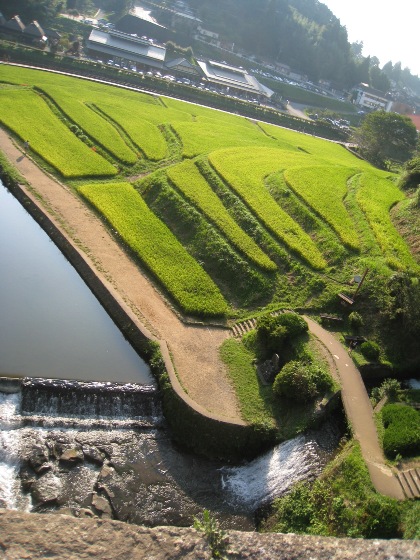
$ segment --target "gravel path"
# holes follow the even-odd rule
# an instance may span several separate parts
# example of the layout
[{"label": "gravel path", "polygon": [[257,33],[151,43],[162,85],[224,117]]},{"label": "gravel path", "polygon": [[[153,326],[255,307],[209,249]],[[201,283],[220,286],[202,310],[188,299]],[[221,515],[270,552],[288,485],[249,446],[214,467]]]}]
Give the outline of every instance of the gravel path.
[{"label": "gravel path", "polygon": [[[115,298],[123,301],[134,313],[142,324],[159,339],[166,340],[180,383],[191,399],[208,411],[225,419],[243,424],[240,414],[236,395],[226,373],[225,368],[219,357],[219,347],[230,334],[227,329],[185,325],[148,279],[117,244],[101,221],[94,214],[75,194],[72,190],[41,171],[28,156],[25,156],[6,131],[0,129],[0,149],[28,182],[32,188],[23,187],[27,195],[45,211],[67,238],[83,252],[92,269],[110,285]],[[34,197],[33,192],[42,199]]]}]

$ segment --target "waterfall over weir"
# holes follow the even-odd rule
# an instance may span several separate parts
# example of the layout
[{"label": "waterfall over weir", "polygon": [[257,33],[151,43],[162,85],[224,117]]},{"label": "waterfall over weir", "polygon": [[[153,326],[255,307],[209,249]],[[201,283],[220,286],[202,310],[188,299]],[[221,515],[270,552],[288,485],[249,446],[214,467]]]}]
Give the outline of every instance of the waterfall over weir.
[{"label": "waterfall over weir", "polygon": [[106,423],[106,425],[119,426],[139,425],[143,427],[152,427],[162,423],[162,412],[159,392],[154,385],[121,384],[106,382],[84,382],[37,378],[26,378],[22,381],[21,390],[22,396],[21,413],[26,425],[31,417],[33,424],[54,425],[55,418],[60,425],[79,425],[87,422],[93,427]]},{"label": "waterfall over weir", "polygon": [[19,393],[4,393],[0,392],[0,507],[10,509],[26,509],[26,504],[24,504],[20,494],[20,482],[18,478],[18,474],[20,462],[19,451],[20,453],[20,438],[19,423],[16,416],[20,407],[21,397]]},{"label": "waterfall over weir", "polygon": [[324,425],[321,429],[282,443],[260,457],[236,467],[229,466],[217,460],[209,460],[184,451],[172,444],[169,431],[165,430],[158,391],[155,387],[106,383],[88,383],[39,379],[7,380],[0,378],[0,507],[37,512],[61,512],[78,516],[86,515],[111,518],[149,526],[167,525],[190,526],[203,509],[208,509],[217,517],[225,529],[254,530],[254,511],[289,491],[296,481],[317,477],[338,444],[340,431],[334,423]]}]

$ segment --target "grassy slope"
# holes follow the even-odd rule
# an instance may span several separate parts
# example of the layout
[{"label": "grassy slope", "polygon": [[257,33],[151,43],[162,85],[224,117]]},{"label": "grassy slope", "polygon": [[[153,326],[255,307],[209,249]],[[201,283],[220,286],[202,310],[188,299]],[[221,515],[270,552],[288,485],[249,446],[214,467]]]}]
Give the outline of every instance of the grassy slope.
[{"label": "grassy slope", "polygon": [[419,538],[420,530],[418,519],[420,508],[419,502],[401,502],[382,496],[375,491],[370,480],[369,474],[362,458],[359,446],[352,440],[325,470],[322,476],[312,486],[308,483],[298,484],[288,496],[275,500],[272,513],[261,525],[262,531],[289,533],[289,532],[341,537],[378,538]]},{"label": "grassy slope", "polygon": [[[165,197],[160,197],[159,215],[183,243],[188,243],[192,212],[195,208],[196,213],[193,254],[200,259],[199,244],[214,252],[205,236],[214,235],[215,217],[213,205],[203,205],[204,189],[207,202],[216,194],[221,202],[215,214],[224,216],[223,242],[217,240],[217,266],[209,265],[206,270],[217,275],[219,285],[227,285],[230,277],[239,279],[236,293],[230,288],[225,291],[233,305],[245,305],[249,310],[236,309],[234,313],[250,312],[258,301],[268,303],[269,293],[274,304],[282,302],[291,306],[310,305],[313,309],[334,308],[339,287],[331,278],[344,282],[367,267],[386,275],[396,269],[417,270],[405,243],[392,227],[388,217],[392,204],[405,197],[394,187],[387,173],[376,170],[337,144],[262,123],[257,124],[241,117],[170,99],[158,98],[113,87],[45,72],[3,66],[0,79],[14,86],[3,85],[1,93],[6,101],[14,91],[15,111],[24,114],[28,99],[42,109],[42,119],[57,134],[48,136],[48,142],[34,133],[33,149],[46,159],[52,155],[57,159],[50,163],[69,176],[115,173],[119,160],[126,160],[118,180],[150,172],[158,166],[166,166],[181,161],[182,156],[200,155],[200,161],[208,160],[214,169],[200,175],[188,176],[188,186],[201,189],[201,204],[189,194],[189,206],[166,187]],[[33,87],[48,91],[66,115],[94,140],[102,141],[108,161],[93,152],[74,135],[40,97],[29,89]],[[263,278],[252,267],[253,243],[261,249],[276,266],[277,273]],[[241,248],[243,259],[237,256],[239,238],[251,240],[248,252]],[[140,148],[144,155],[131,168],[127,163]],[[249,297],[257,285],[264,285],[262,298]],[[29,130],[26,124],[19,123],[18,135],[23,139]],[[32,130],[39,128],[37,116],[28,115]],[[241,285],[248,285],[249,295],[238,297]],[[221,274],[223,261],[228,264],[224,278]],[[148,200],[154,199],[152,186],[148,191]],[[105,172],[95,168],[100,161]],[[171,212],[165,212],[165,204],[170,204]],[[104,110],[99,114],[93,111],[95,107]],[[209,256],[204,254],[203,260],[209,264]],[[176,172],[168,168],[169,177]],[[81,159],[73,155],[82,152]],[[71,90],[74,104],[68,94]]]}]

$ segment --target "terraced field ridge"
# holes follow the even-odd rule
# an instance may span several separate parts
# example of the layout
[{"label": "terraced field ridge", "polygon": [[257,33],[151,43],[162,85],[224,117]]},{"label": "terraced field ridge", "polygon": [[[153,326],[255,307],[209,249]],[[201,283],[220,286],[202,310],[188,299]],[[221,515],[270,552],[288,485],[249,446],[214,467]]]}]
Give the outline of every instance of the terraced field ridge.
[{"label": "terraced field ridge", "polygon": [[274,303],[277,307],[321,309],[337,300],[337,295],[355,274],[360,274],[367,268],[389,275],[402,270],[414,275],[419,273],[419,264],[392,223],[390,212],[393,207],[405,201],[405,195],[395,185],[392,174],[377,170],[339,145],[325,140],[188,103],[42,71],[3,65],[0,69],[0,123],[20,145],[29,139],[31,156],[46,170],[93,205],[116,235],[178,312],[192,319],[212,318],[222,322]]}]

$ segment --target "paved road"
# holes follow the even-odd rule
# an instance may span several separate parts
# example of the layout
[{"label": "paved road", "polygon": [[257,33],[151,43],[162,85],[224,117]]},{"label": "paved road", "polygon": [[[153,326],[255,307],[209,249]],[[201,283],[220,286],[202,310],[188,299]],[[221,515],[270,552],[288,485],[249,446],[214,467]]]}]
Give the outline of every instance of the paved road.
[{"label": "paved road", "polygon": [[401,500],[405,498],[400,484],[390,468],[386,465],[382,449],[379,443],[372,407],[363,381],[359,371],[355,366],[348,352],[338,340],[330,333],[308,317],[304,317],[308,324],[310,330],[329,350],[333,358],[340,378],[344,408],[348,419],[351,424],[354,436],[360,444],[363,457],[367,465],[373,485],[377,491],[384,495]]}]

